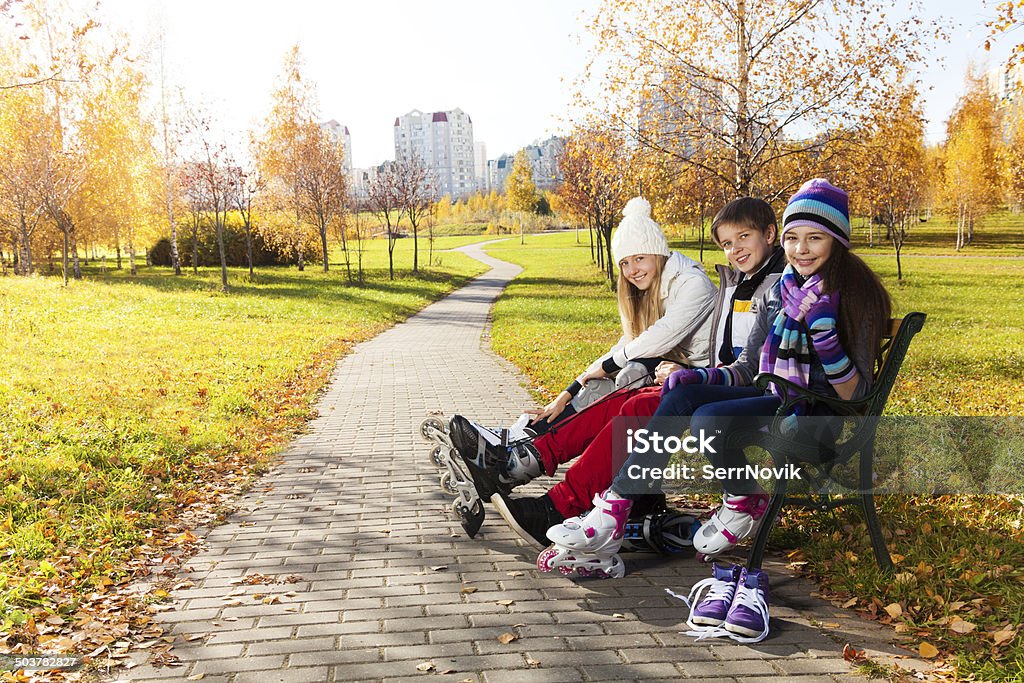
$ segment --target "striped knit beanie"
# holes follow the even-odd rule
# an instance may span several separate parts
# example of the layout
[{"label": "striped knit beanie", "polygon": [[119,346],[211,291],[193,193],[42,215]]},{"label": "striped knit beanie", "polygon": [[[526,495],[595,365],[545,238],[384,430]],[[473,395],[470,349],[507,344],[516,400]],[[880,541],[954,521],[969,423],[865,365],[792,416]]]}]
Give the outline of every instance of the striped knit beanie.
[{"label": "striped knit beanie", "polygon": [[788,229],[799,226],[808,226],[821,229],[829,233],[846,247],[850,246],[851,229],[849,215],[849,202],[847,192],[830,184],[826,179],[816,178],[804,183],[790,199],[783,215],[781,236],[785,234]]}]

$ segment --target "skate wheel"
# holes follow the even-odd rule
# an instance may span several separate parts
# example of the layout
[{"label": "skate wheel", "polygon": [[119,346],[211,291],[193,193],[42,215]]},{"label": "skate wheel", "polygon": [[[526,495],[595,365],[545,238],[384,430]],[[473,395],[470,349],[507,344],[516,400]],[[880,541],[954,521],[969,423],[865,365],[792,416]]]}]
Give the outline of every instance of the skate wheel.
[{"label": "skate wheel", "polygon": [[[584,568],[576,568],[570,566],[561,565],[557,566],[559,571],[562,575],[569,576],[579,572],[580,569],[583,569],[583,571],[589,571]],[[579,574],[580,576],[584,576],[584,574]]]},{"label": "skate wheel", "polygon": [[444,472],[441,476],[439,482],[442,489],[444,492],[452,494],[458,494],[459,491],[453,480],[452,476],[450,472]]},{"label": "skate wheel", "polygon": [[422,422],[420,426],[420,433],[422,438],[427,441],[432,440],[431,435],[434,430],[443,434],[447,432],[444,422],[436,417],[429,417]]},{"label": "skate wheel", "polygon": [[603,572],[600,570],[591,570],[585,567],[576,567],[576,572],[579,577],[602,576]]},{"label": "skate wheel", "polygon": [[536,564],[538,570],[545,573],[550,572],[554,569],[551,563],[559,551],[553,546],[551,546],[541,552],[537,557]]},{"label": "skate wheel", "polygon": [[445,463],[446,459],[444,453],[444,449],[440,446],[435,446],[430,453],[430,458],[433,464],[438,467],[441,468],[445,467]]},{"label": "skate wheel", "polygon": [[706,564],[712,562],[713,558],[702,552],[697,552],[695,556],[698,562]]}]

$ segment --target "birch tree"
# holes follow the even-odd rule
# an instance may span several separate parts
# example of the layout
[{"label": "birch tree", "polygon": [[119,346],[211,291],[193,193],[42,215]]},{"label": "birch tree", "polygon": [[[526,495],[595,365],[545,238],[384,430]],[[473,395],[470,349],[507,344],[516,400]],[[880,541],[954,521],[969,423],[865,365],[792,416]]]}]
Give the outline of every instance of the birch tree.
[{"label": "birch tree", "polygon": [[925,45],[935,37],[945,37],[939,24],[920,19],[921,2],[911,2],[908,20],[892,20],[890,4],[879,0],[603,0],[589,27],[596,46],[578,87],[578,103],[596,119],[633,138],[640,145],[716,176],[737,196],[760,196],[772,200],[788,193],[802,180],[770,173],[772,165],[797,154],[822,167],[828,164],[821,134],[850,128],[886,95],[886,85],[900,69],[920,63],[926,56]]}]

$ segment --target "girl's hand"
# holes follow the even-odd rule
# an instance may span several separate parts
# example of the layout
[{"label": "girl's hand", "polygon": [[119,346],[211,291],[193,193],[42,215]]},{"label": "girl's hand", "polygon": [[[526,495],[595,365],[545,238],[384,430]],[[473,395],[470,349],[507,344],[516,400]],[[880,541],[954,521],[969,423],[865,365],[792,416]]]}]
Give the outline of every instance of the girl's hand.
[{"label": "girl's hand", "polygon": [[584,375],[580,381],[580,382],[584,387],[591,380],[596,379],[600,379],[608,377],[608,374],[602,368],[598,368],[598,369],[588,372]]},{"label": "girl's hand", "polygon": [[838,292],[834,292],[830,294],[823,294],[806,310],[805,319],[812,333],[818,330],[825,330],[836,326],[838,322],[838,317],[839,313],[838,309],[839,297]]},{"label": "girl's hand", "polygon": [[701,383],[703,380],[702,374],[696,370],[689,368],[682,368],[672,373],[665,382],[662,388],[662,395],[664,395],[676,387],[680,385]]},{"label": "girl's hand", "polygon": [[786,315],[792,319],[797,321],[801,321],[810,309],[820,300],[817,294],[810,289],[801,289],[794,289],[784,300],[784,307]]},{"label": "girl's hand", "polygon": [[656,367],[654,384],[659,385],[664,384],[671,374],[684,367],[680,364],[668,361],[663,361]]},{"label": "girl's hand", "polygon": [[535,424],[542,420],[550,422],[552,418],[561,414],[572,399],[572,396],[566,391],[562,391],[556,398],[541,410],[527,410],[526,412],[536,416],[530,423]]}]

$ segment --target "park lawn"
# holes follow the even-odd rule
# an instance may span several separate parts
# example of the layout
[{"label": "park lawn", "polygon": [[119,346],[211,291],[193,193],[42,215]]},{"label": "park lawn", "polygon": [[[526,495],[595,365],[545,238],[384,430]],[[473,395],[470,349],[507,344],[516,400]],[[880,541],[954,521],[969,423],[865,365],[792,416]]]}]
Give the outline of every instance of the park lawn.
[{"label": "park lawn", "polygon": [[[220,293],[220,269],[204,268],[177,278],[169,269],[140,266],[138,276],[90,265],[83,280],[63,288],[59,277],[0,278],[0,356],[5,360],[0,391],[0,652],[86,652],[125,633],[153,629],[140,605],[115,595],[119,585],[143,572],[147,562],[171,558],[197,540],[186,529],[222,516],[221,494],[234,492],[274,461],[275,454],[311,416],[316,392],[327,382],[335,361],[358,343],[399,322],[485,270],[480,263],[453,251],[438,254],[443,264],[411,275],[411,239],[396,245],[396,280],[388,281],[386,241],[367,243],[365,287],[348,286],[336,261],[326,275],[320,267],[259,269],[251,279],[246,269],[230,270],[230,294]],[[436,249],[466,243],[445,238]]]},{"label": "park lawn", "polygon": [[[877,571],[859,512],[853,508],[831,515],[788,512],[774,540],[790,552],[794,567],[816,578],[835,603],[856,608],[869,618],[892,623],[915,649],[921,641],[935,645],[960,676],[976,675],[979,680],[1024,680],[1024,602],[1020,598],[1024,576],[1024,498],[1018,496],[880,497],[882,515],[897,565],[897,582]],[[914,341],[888,408],[894,414],[1024,415],[1024,398],[1020,389],[1024,375],[1024,317],[1017,306],[1024,292],[1024,260],[1003,258],[939,258],[923,256],[904,259],[905,280],[897,283],[892,258],[867,254],[866,260],[883,278],[893,297],[896,315],[920,309],[929,315],[924,331]],[[517,365],[530,378],[539,401],[549,401],[594,358],[609,348],[620,335],[614,297],[590,259],[590,247],[570,234],[530,236],[521,248],[517,240],[488,246],[488,253],[525,267],[495,305],[492,339],[493,349]],[[705,267],[724,261],[721,251],[705,251]],[[892,618],[885,608],[899,603],[901,614]],[[686,255],[697,258],[696,250],[684,249]],[[957,618],[975,626],[960,626]]]}]

